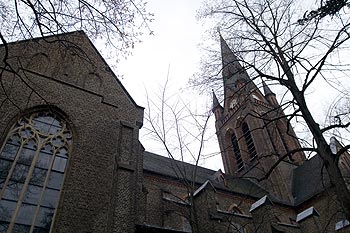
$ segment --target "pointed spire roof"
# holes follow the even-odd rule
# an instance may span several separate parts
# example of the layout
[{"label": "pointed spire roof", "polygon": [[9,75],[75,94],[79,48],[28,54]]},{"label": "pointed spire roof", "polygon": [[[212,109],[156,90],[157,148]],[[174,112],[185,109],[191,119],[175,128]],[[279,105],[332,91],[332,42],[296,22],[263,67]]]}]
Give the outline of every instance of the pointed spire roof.
[{"label": "pointed spire roof", "polygon": [[213,96],[213,100],[212,111],[214,111],[217,107],[221,107],[221,106],[215,94],[214,90],[212,90]]},{"label": "pointed spire roof", "polygon": [[275,93],[273,93],[269,87],[265,82],[266,81],[262,80],[263,88],[265,96],[272,94],[275,95]]},{"label": "pointed spire roof", "polygon": [[242,68],[238,61],[238,59],[236,56],[229,47],[227,43],[220,33],[220,42],[221,48],[222,62],[225,68],[225,65],[230,65],[228,64],[237,63],[234,65],[238,65],[239,68]]},{"label": "pointed spire roof", "polygon": [[241,65],[238,58],[237,57],[229,47],[227,43],[224,39],[220,33],[221,57],[222,55],[222,67],[223,65],[222,72],[224,81],[225,95],[225,99],[226,97],[226,88],[227,88],[231,89],[234,93],[236,90],[236,81],[241,80],[250,82],[251,81],[247,73],[244,68]]}]

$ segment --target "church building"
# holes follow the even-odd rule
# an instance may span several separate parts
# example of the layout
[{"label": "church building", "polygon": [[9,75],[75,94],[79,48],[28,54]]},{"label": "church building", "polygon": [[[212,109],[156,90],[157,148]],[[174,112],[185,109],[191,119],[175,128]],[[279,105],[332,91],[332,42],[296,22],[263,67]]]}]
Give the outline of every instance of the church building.
[{"label": "church building", "polygon": [[[219,233],[329,232],[350,232],[350,224],[341,211],[334,188],[319,156],[307,159],[302,152],[288,153],[301,147],[292,127],[286,119],[273,91],[264,83],[262,92],[251,79],[223,38],[220,36],[223,67],[224,100],[221,105],[213,92],[213,111],[216,120],[215,125],[225,171],[215,171],[148,152],[139,141],[139,133],[142,129],[144,108],[137,105],[83,31],[78,31],[60,35],[9,43],[0,47],[0,233],[43,233],[47,232],[60,233],[128,233],[175,233],[188,232]],[[350,177],[350,156],[345,152],[338,162],[344,177]],[[333,137],[330,144],[336,149],[341,148],[341,144]]]}]

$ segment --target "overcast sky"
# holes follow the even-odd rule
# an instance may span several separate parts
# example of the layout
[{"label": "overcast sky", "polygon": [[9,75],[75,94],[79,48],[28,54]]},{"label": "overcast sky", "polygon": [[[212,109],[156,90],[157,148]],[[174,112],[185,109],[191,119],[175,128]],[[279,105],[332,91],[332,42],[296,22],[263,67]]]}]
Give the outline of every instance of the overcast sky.
[{"label": "overcast sky", "polygon": [[[199,68],[199,64],[201,56],[201,52],[198,45],[203,42],[207,28],[197,21],[196,17],[197,11],[201,6],[203,0],[148,0],[148,9],[155,14],[155,20],[150,26],[154,32],[154,36],[145,36],[142,43],[136,45],[132,55],[126,60],[121,61],[117,66],[118,73],[123,74],[121,81],[139,106],[147,107],[146,94],[146,90],[151,98],[160,93],[160,89],[164,84],[169,70],[169,79],[172,92],[179,92],[185,88],[188,81]],[[330,93],[330,85],[321,79],[316,83],[311,86],[307,94],[308,104],[309,107],[320,124],[324,123],[329,107],[335,99],[340,98],[338,92]],[[210,96],[193,94],[183,96],[185,102],[196,101],[200,105],[209,106],[212,100]],[[160,144],[156,145],[154,141],[149,141],[144,135],[146,131],[141,129],[141,134],[140,139],[146,150],[165,155],[165,153],[159,150]],[[215,170],[222,168],[221,156],[217,154],[214,158],[202,160],[200,164]],[[213,119],[210,123],[212,137],[211,142],[214,146],[211,152],[219,151],[216,137],[214,133],[214,123]],[[279,93],[275,85],[272,89],[277,93],[279,99],[283,93]],[[304,127],[294,129],[298,132],[302,132]],[[324,20],[331,21],[331,17]],[[344,82],[343,85],[348,84],[348,82]]]},{"label": "overcast sky", "polygon": [[[201,22],[196,21],[196,11],[200,8],[202,0],[148,0],[148,9],[155,14],[155,20],[150,26],[154,32],[154,36],[145,36],[142,43],[136,45],[132,55],[118,64],[118,72],[123,74],[122,82],[130,94],[140,106],[147,107],[146,90],[149,96],[157,95],[164,84],[169,70],[169,81],[172,92],[178,92],[182,94],[182,90],[186,87],[188,81],[196,71],[198,71],[201,54],[198,44],[203,41],[205,30]],[[141,134],[140,139],[146,150],[166,155],[160,149],[161,145],[156,145],[154,141],[148,140],[145,135],[145,130],[141,130]],[[216,170],[223,168],[220,154],[216,156],[200,161],[200,165]],[[183,95],[184,101],[194,101],[194,99],[204,106],[211,105],[211,96],[192,94]],[[214,131],[214,120],[209,122],[212,136],[211,143],[213,144],[207,153],[214,151],[219,151],[216,137]]]},{"label": "overcast sky", "polygon": [[195,0],[191,1],[185,0],[148,0],[148,9],[155,14],[155,20],[150,26],[154,32],[154,36],[145,36],[142,43],[136,45],[132,55],[125,61],[121,61],[118,65],[118,69],[124,76],[122,81],[137,103],[143,104],[145,95],[143,95],[145,87],[148,88],[153,87],[158,84],[163,84],[167,75],[169,64],[170,66],[170,79],[175,79],[179,87],[186,84],[187,80],[196,71],[200,57],[198,46],[204,32],[196,20],[196,11],[200,6],[201,0]]}]

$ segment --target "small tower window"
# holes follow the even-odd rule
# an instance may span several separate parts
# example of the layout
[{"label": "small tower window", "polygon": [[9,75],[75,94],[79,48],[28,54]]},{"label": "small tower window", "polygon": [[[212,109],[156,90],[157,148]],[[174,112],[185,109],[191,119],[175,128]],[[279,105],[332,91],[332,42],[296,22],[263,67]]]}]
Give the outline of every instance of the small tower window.
[{"label": "small tower window", "polygon": [[251,136],[251,134],[248,126],[247,123],[244,122],[242,125],[242,129],[243,133],[247,148],[249,155],[251,159],[255,158],[257,154],[253,140]]},{"label": "small tower window", "polygon": [[239,172],[244,166],[242,158],[239,147],[237,139],[234,133],[233,132],[231,139],[233,150],[236,160],[237,168]]},{"label": "small tower window", "polygon": [[237,104],[237,100],[236,99],[232,99],[230,103],[230,109],[233,109]]}]

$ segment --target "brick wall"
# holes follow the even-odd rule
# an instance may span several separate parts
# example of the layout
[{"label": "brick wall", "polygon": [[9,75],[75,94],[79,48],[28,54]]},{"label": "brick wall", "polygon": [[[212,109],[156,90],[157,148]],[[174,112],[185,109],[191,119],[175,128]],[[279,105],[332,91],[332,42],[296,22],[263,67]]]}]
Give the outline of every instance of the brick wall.
[{"label": "brick wall", "polygon": [[[143,108],[136,105],[87,38],[82,32],[76,32],[58,37],[62,42],[47,43],[42,40],[35,40],[9,44],[10,52],[8,61],[20,76],[16,76],[8,72],[2,77],[8,100],[2,91],[0,98],[0,134],[2,143],[9,127],[21,114],[25,114],[30,109],[54,109],[63,114],[73,130],[73,145],[57,210],[57,214],[55,219],[54,232],[133,232],[136,219],[134,210],[137,202],[135,197],[140,190],[142,159],[137,158],[142,155],[138,139],[138,129],[142,125]],[[2,46],[1,51],[1,57],[5,53]],[[49,41],[58,38],[52,36]],[[64,39],[71,42],[63,42]]]}]

